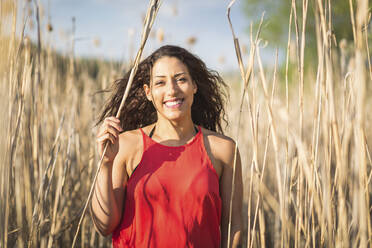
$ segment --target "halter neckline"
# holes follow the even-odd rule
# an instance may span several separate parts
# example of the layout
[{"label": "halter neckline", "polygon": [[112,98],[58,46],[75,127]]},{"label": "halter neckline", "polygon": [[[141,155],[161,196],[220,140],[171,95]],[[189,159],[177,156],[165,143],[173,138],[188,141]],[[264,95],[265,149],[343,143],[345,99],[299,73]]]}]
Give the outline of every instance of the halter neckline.
[{"label": "halter neckline", "polygon": [[[148,136],[149,136],[151,139],[153,135],[156,127],[156,125],[154,125],[154,126],[151,130]],[[195,136],[198,132],[198,129],[195,125],[194,128],[194,129],[196,133]]]}]

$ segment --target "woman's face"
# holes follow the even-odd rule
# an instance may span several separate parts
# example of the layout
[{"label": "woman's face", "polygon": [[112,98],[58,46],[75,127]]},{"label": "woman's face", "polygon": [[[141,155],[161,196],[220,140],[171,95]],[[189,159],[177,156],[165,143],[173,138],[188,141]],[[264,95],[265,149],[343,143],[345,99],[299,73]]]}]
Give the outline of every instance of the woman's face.
[{"label": "woman's face", "polygon": [[193,82],[188,70],[187,66],[176,57],[170,57],[166,56],[157,60],[153,66],[151,74],[151,87],[145,84],[144,89],[148,100],[152,101],[156,108],[158,113],[158,117],[163,117],[169,120],[174,121],[181,120],[185,118],[191,118],[191,108],[193,101],[193,97],[197,90],[197,85]]}]

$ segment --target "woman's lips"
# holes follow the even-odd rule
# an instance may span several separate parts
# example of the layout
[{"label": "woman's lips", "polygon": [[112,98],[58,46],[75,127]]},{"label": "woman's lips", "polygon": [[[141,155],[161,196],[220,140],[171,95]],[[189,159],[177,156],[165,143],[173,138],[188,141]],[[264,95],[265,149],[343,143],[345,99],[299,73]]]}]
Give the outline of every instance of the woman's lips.
[{"label": "woman's lips", "polygon": [[178,98],[176,99],[168,100],[164,102],[164,105],[169,108],[178,108],[183,103],[183,99],[182,98]]}]

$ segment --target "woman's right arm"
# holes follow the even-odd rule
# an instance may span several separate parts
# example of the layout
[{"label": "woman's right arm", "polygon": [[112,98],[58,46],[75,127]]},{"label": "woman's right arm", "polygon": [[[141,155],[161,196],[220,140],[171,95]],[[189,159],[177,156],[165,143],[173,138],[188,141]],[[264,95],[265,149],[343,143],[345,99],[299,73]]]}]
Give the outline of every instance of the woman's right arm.
[{"label": "woman's right arm", "polygon": [[91,213],[94,224],[97,230],[103,235],[110,235],[120,222],[122,213],[126,181],[128,177],[126,171],[126,155],[125,150],[123,147],[123,142],[119,141],[119,134],[122,130],[118,119],[114,117],[107,117],[98,131],[97,138],[98,151],[101,158],[106,142],[110,142],[109,143],[96,183],[92,198],[91,209]]}]

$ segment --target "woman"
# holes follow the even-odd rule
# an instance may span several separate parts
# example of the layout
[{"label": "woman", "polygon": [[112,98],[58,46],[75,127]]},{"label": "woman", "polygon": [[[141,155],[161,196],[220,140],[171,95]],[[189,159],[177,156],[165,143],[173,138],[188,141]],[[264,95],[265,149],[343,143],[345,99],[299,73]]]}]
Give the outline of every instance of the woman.
[{"label": "woman", "polygon": [[[201,60],[184,49],[176,46],[163,46],[140,63],[125,106],[122,111],[120,119],[113,117],[118,109],[129,77],[129,73],[115,83],[114,93],[101,114],[100,122],[103,122],[97,134],[98,151],[101,156],[106,142],[110,142],[98,177],[92,201],[92,217],[98,231],[104,235],[112,234],[113,247],[208,247],[227,247],[229,214],[235,149],[233,140],[217,132],[222,132],[221,120],[224,116],[224,95],[222,89],[226,86],[221,77],[216,72],[208,70]],[[236,247],[240,244],[241,220],[242,186],[241,163],[237,153],[231,232],[232,247]]]}]

